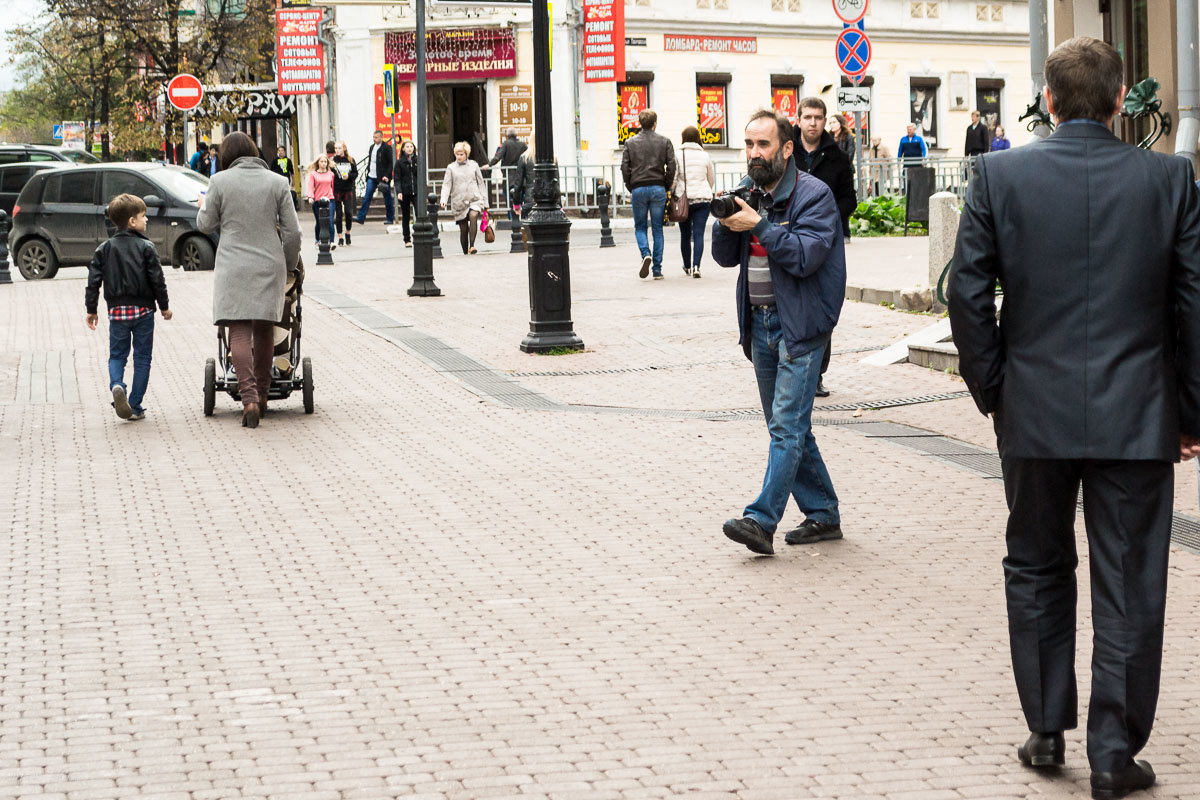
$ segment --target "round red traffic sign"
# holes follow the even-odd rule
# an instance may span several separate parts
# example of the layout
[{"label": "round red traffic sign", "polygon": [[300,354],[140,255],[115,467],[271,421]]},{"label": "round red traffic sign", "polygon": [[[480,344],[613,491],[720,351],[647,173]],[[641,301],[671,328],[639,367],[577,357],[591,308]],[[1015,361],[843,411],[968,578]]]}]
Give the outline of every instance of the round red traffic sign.
[{"label": "round red traffic sign", "polygon": [[837,39],[835,49],[837,62],[842,72],[851,77],[862,75],[867,69],[871,59],[871,42],[865,32],[858,28],[852,27],[843,30]]},{"label": "round red traffic sign", "polygon": [[833,7],[836,15],[842,22],[848,25],[853,25],[860,21],[865,16],[868,5],[868,0],[832,0]]},{"label": "round red traffic sign", "polygon": [[177,75],[167,84],[167,97],[170,103],[178,109],[185,111],[191,110],[197,107],[203,98],[204,90],[200,80],[193,75],[184,73]]}]

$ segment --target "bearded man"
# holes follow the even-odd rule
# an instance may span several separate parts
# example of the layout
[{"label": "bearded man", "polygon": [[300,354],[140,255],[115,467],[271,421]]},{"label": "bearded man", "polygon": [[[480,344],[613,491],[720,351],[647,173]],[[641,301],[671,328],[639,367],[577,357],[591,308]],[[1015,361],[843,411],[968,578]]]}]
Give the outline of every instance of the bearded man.
[{"label": "bearded man", "polygon": [[788,497],[793,497],[806,519],[785,537],[788,544],[805,544],[842,537],[837,495],[812,433],[811,417],[822,359],[845,297],[846,275],[843,232],[838,208],[831,189],[817,177],[798,171],[793,158],[792,126],[786,118],[763,109],[752,116],[744,131],[748,173],[738,190],[741,195],[754,190],[757,209],[735,193],[736,212],[717,220],[712,230],[712,255],[719,266],[740,268],[736,293],[741,345],[753,364],[770,439],[766,472],[759,497],[746,507],[742,518],[728,520],[722,529],[728,538],[759,554],[774,555],[773,536],[786,508]]}]

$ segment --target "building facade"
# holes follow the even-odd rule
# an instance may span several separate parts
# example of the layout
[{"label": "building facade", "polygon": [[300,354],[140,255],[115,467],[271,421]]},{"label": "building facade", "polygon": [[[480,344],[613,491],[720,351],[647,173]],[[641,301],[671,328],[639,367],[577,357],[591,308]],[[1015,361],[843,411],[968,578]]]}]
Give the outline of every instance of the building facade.
[{"label": "building facade", "polygon": [[[756,109],[773,105],[791,115],[800,96],[818,95],[834,106],[838,86],[848,85],[835,60],[835,41],[844,28],[830,3],[816,0],[624,0],[624,82],[585,82],[581,68],[582,0],[554,0],[552,14],[552,84],[555,157],[564,165],[598,166],[619,163],[623,141],[633,134],[637,111],[648,106],[659,112],[659,131],[677,141],[683,128],[698,124],[716,160],[733,162],[742,159],[741,124]],[[1002,124],[1014,146],[1031,138],[1019,118],[1031,101],[1027,4],[1020,2],[969,0],[873,0],[863,20],[873,51],[862,84],[873,87],[872,109],[862,122],[894,152],[907,123],[916,120],[934,155],[960,156],[971,109],[980,109],[992,124]],[[452,142],[465,139],[486,158],[494,151],[508,127],[526,139],[532,130],[532,38],[530,10],[440,6],[430,3],[429,138],[423,147],[435,169],[450,161]],[[409,4],[385,6],[337,6],[331,36],[334,46],[334,129],[355,151],[364,149],[376,127],[391,133],[391,121],[382,111],[383,65],[394,62],[400,70],[401,111],[396,123],[397,138],[411,138],[419,102],[411,87],[414,17]]]}]

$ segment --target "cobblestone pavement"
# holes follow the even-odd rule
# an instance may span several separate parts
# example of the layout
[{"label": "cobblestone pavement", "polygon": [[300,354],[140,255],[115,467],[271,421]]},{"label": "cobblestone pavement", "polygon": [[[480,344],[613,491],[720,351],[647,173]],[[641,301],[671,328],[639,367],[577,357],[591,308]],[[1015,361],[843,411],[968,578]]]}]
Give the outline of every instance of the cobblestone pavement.
[{"label": "cobblestone pavement", "polygon": [[[65,270],[53,281],[0,287],[0,497],[0,585],[8,598],[0,643],[0,798],[88,800],[111,798],[337,800],[396,797],[459,798],[1081,798],[1089,795],[1081,731],[1069,734],[1069,769],[1049,778],[1020,769],[1013,754],[1024,733],[1008,663],[1001,580],[1003,500],[998,482],[857,431],[854,424],[821,425],[817,435],[841,498],[847,539],[758,559],[723,538],[719,527],[757,492],[767,448],[750,371],[735,343],[731,273],[709,266],[696,282],[667,261],[667,281],[638,282],[632,247],[573,251],[574,322],[589,351],[564,357],[528,356],[516,350],[528,322],[524,256],[506,254],[506,235],[479,255],[435,262],[442,299],[407,299],[412,259],[393,237],[360,233],[332,267],[309,267],[304,345],[315,366],[317,414],[303,415],[298,397],[276,403],[258,431],[241,430],[233,401],[219,396],[216,417],[201,415],[201,367],[216,345],[209,319],[211,275],[168,272],[175,320],[160,321],[145,422],[119,422],[105,400],[106,332],[84,329],[82,270]],[[964,398],[859,413],[832,407],[962,391],[957,378],[909,366],[867,367],[856,350],[889,344],[932,321],[927,317],[848,303],[835,343],[823,420],[896,420],[990,447],[986,422]],[[1200,555],[1175,549],[1159,723],[1146,752],[1161,777],[1152,798],[1193,798],[1200,794],[1200,711],[1189,678],[1200,652],[1190,614],[1200,599]],[[315,299],[321,290],[354,298],[553,400],[553,410],[505,408]],[[732,412],[724,420],[633,412],[645,409]],[[1087,703],[1088,636],[1080,636],[1081,702]],[[1176,505],[1194,512],[1194,483]],[[613,406],[629,412],[592,413],[577,406]]]}]

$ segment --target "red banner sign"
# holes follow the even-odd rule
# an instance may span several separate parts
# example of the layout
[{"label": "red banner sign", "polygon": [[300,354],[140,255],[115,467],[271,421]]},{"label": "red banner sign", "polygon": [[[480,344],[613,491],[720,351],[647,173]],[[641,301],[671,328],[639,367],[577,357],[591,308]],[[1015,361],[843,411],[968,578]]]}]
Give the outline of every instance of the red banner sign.
[{"label": "red banner sign", "polygon": [[698,126],[702,144],[723,144],[725,139],[726,118],[725,107],[725,87],[721,85],[697,86]]},{"label": "red banner sign", "polygon": [[398,83],[398,92],[400,105],[395,115],[396,124],[393,132],[392,125],[392,116],[386,113],[384,109],[384,87],[383,83],[376,83],[374,88],[375,127],[383,131],[385,139],[390,139],[394,137],[397,141],[397,145],[405,139],[413,139],[412,122],[411,83]]},{"label": "red banner sign", "polygon": [[[517,74],[515,36],[510,28],[433,29],[426,33],[426,66],[427,78],[433,80],[455,80],[512,77]],[[416,80],[415,32],[390,32],[385,34],[384,61],[395,65],[398,80]]]},{"label": "red banner sign", "polygon": [[621,145],[640,131],[638,116],[648,105],[648,84],[620,84],[618,90],[619,105],[618,110],[618,140]]},{"label": "red banner sign", "polygon": [[720,53],[739,53],[752,54],[757,53],[757,37],[717,37],[664,34],[664,51],[696,51]]},{"label": "red banner sign", "polygon": [[798,89],[794,87],[777,87],[772,87],[772,107],[778,113],[786,117],[793,125],[798,124]]},{"label": "red banner sign", "polygon": [[584,0],[583,60],[584,82],[625,81],[624,55],[625,45],[624,28],[624,0]]},{"label": "red banner sign", "polygon": [[278,93],[282,95],[305,95],[322,94],[325,90],[324,53],[323,46],[318,39],[320,21],[323,13],[321,9],[278,9],[276,13],[276,46]]}]

